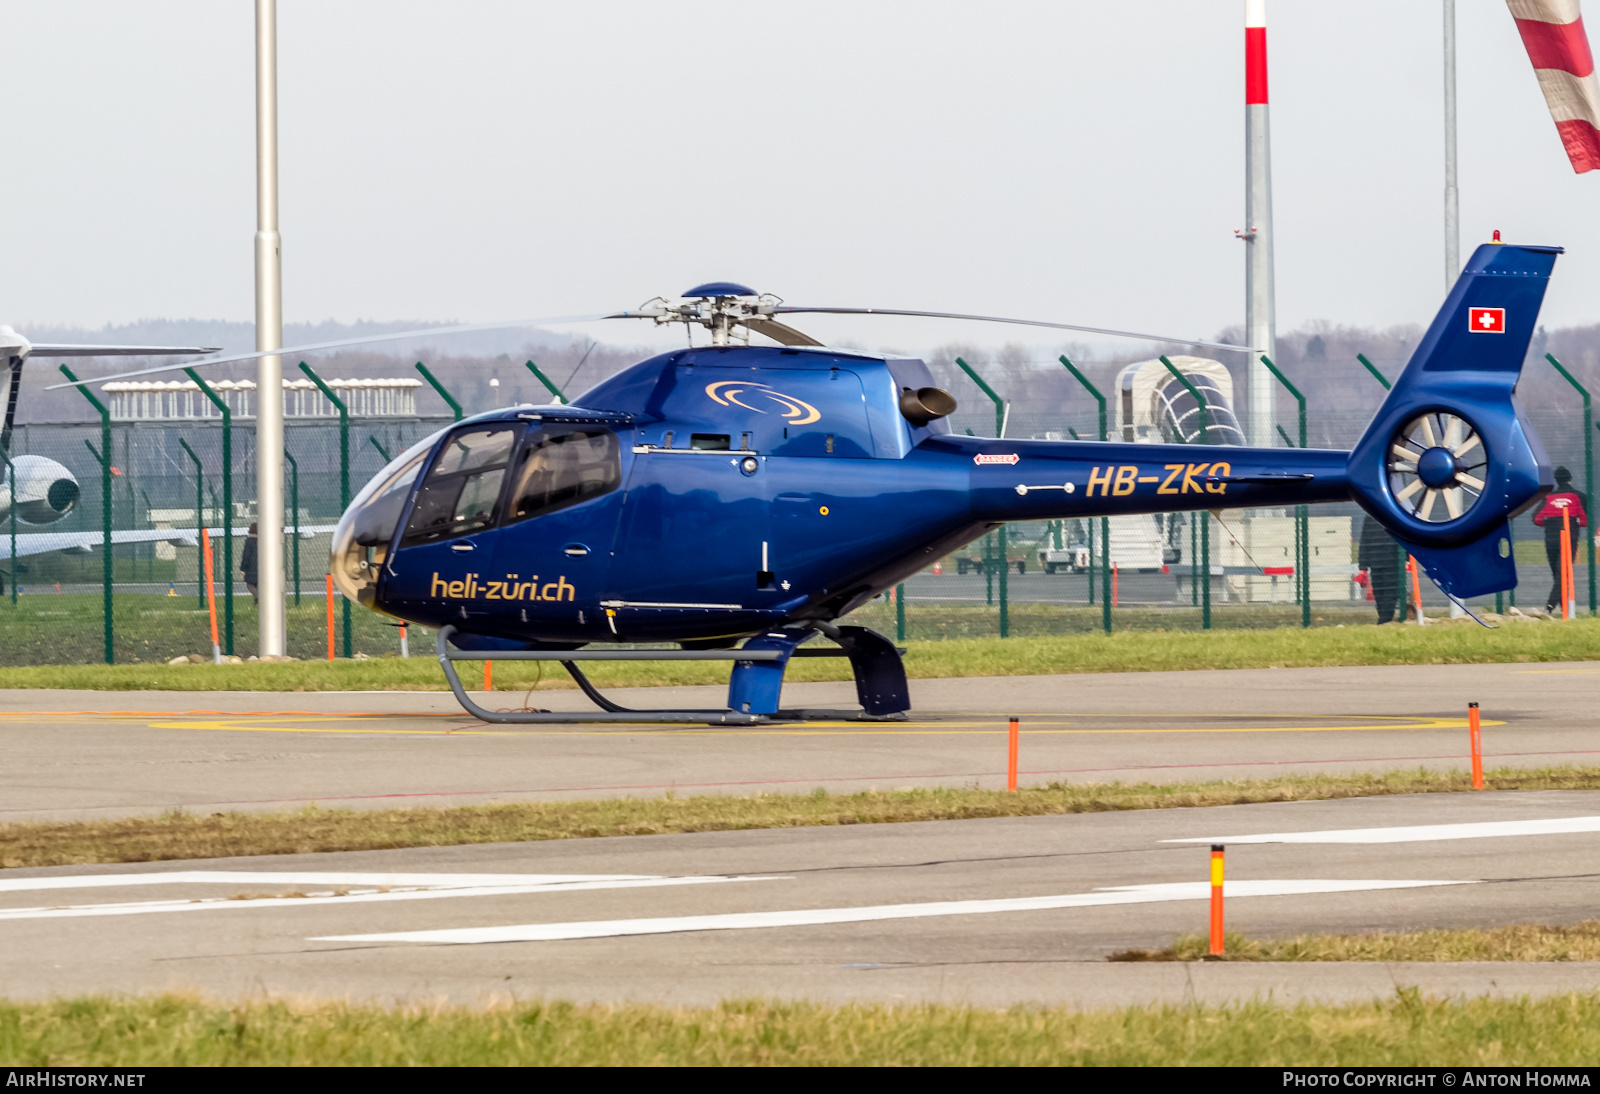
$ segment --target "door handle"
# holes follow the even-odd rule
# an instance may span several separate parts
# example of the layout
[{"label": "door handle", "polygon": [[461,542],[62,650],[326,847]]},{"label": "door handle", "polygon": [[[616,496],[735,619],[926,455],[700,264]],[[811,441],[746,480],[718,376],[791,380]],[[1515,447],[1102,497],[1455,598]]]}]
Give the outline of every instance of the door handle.
[{"label": "door handle", "polygon": [[459,542],[451,545],[450,549],[454,552],[461,553],[471,552],[475,550],[475,545],[469,542]]},{"label": "door handle", "polygon": [[573,543],[568,545],[563,548],[563,553],[570,557],[581,557],[586,556],[589,552],[589,548],[582,544]]}]

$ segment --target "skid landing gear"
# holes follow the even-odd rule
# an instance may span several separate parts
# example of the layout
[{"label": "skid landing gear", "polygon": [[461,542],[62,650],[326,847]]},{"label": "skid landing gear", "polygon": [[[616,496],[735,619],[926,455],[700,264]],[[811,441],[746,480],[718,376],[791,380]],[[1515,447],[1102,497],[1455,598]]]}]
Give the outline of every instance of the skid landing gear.
[{"label": "skid landing gear", "polygon": [[[451,649],[448,640],[458,629],[448,624],[439,630],[435,648],[443,671],[458,702],[472,716],[493,724],[570,724],[575,722],[724,725],[759,725],[812,720],[903,721],[911,703],[900,650],[885,637],[864,627],[819,627],[839,648],[799,649],[812,631],[790,627],[761,634],[736,650],[467,651]],[[606,698],[577,666],[579,661],[647,661],[733,661],[727,708],[716,710],[636,710],[623,707]],[[488,710],[470,700],[452,664],[455,660],[552,661],[559,662],[601,712],[566,713],[525,711],[505,712]],[[786,664],[794,657],[843,656],[851,659],[860,709],[779,709],[778,700]]]}]

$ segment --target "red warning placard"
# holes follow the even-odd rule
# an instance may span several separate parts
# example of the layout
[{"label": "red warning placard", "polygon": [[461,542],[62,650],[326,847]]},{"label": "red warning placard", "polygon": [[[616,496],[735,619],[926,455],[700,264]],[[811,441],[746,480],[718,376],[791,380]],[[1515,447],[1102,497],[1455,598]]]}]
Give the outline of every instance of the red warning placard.
[{"label": "red warning placard", "polygon": [[1505,333],[1505,308],[1474,307],[1469,309],[1469,326],[1472,331],[1480,333]]}]

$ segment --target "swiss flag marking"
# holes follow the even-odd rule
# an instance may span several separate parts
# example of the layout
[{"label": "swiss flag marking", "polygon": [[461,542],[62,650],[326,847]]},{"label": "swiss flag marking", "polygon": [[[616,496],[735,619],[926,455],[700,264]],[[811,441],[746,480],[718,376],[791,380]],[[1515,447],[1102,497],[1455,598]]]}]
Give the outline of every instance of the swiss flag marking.
[{"label": "swiss flag marking", "polygon": [[1469,308],[1469,326],[1472,331],[1482,333],[1505,333],[1505,308],[1478,308]]}]

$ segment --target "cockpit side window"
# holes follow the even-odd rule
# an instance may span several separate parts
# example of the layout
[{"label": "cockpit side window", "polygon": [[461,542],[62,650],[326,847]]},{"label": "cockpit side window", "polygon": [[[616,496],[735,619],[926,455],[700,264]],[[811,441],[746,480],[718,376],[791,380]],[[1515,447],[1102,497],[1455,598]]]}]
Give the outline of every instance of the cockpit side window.
[{"label": "cockpit side window", "polygon": [[406,546],[466,535],[493,525],[498,518],[498,503],[509,457],[516,441],[518,429],[504,426],[464,430],[447,438],[417,495],[402,545]]},{"label": "cockpit side window", "polygon": [[549,430],[531,436],[518,456],[506,521],[515,522],[574,505],[617,488],[621,480],[620,448],[616,433],[599,426],[561,430]]}]

